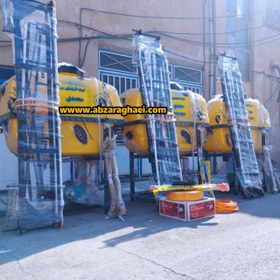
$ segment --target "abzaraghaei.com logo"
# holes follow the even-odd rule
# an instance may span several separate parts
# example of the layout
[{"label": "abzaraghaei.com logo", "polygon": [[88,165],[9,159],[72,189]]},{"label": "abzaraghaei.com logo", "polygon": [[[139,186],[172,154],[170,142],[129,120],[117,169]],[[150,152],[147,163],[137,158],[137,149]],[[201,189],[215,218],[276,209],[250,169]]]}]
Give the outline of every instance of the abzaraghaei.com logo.
[{"label": "abzaraghaei.com logo", "polygon": [[59,107],[59,113],[62,114],[118,114],[122,116],[126,116],[129,114],[168,114],[167,107],[146,107],[145,105],[138,107],[133,107],[128,105],[123,107],[103,107],[99,105],[94,107],[82,106],[75,106],[67,107],[63,106]]}]

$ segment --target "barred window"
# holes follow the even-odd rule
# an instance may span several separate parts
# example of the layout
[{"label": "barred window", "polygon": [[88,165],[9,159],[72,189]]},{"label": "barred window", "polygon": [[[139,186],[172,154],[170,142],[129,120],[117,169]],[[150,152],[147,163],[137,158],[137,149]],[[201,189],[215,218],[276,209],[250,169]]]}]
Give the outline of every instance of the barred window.
[{"label": "barred window", "polygon": [[127,55],[122,54],[109,51],[101,50],[99,52],[99,67],[103,69],[113,70],[130,73],[134,73],[136,72],[136,68],[132,65],[132,57]]},{"label": "barred window", "polygon": [[174,80],[180,82],[185,82],[201,84],[202,82],[202,71],[197,69],[189,68],[175,65],[174,68]]},{"label": "barred window", "polygon": [[137,88],[138,84],[138,79],[137,75],[121,75],[120,73],[107,71],[100,71],[100,80],[113,86],[117,89],[118,93],[120,94],[129,89],[133,88]]}]

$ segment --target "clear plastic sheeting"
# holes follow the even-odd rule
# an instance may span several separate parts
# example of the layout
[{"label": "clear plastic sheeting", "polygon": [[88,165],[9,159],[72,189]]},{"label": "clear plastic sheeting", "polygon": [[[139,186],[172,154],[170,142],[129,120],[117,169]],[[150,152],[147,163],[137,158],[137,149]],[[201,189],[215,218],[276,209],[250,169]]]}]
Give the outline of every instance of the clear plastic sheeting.
[{"label": "clear plastic sheeting", "polygon": [[99,173],[100,173],[99,166],[99,162],[96,160],[82,160],[73,164],[77,167],[75,169],[76,179],[74,180],[67,181],[64,183],[65,187],[64,194],[66,201],[66,203],[71,202],[86,205],[97,205],[104,206],[104,189],[101,185]]},{"label": "clear plastic sheeting", "polygon": [[158,115],[151,114],[145,116],[146,122],[149,154],[153,156],[151,162],[156,185],[171,183],[176,180],[182,180],[179,152],[175,124],[175,119],[171,102],[170,85],[168,66],[168,61],[163,51],[158,37],[144,35],[140,32],[137,32],[134,37],[133,44],[133,58],[138,67],[140,82],[140,89],[142,96],[143,104],[147,107],[166,107],[169,113]]},{"label": "clear plastic sheeting", "polygon": [[22,198],[20,192],[19,186],[8,186],[8,198],[6,220],[6,227],[10,229],[14,229],[19,231],[19,232],[34,228],[47,226],[52,225],[60,225],[63,218],[61,211],[58,215],[54,213],[54,209],[57,207],[55,199],[47,198],[37,199],[31,200],[28,198]]},{"label": "clear plastic sheeting", "polygon": [[[257,155],[257,157],[259,165],[263,172],[263,178],[265,190],[270,193],[276,193],[280,192],[280,181],[277,173],[274,169],[272,164],[271,155],[271,150],[270,135],[270,131],[266,128],[261,131],[262,135],[262,139],[263,145],[262,153]],[[269,116],[267,115],[265,119],[266,123],[270,124],[269,120]],[[263,106],[263,110],[264,108],[266,113],[267,112],[265,108]]]},{"label": "clear plastic sheeting", "polygon": [[56,43],[57,39],[55,10],[53,2],[43,3],[36,1],[11,0],[2,2],[5,19],[5,28],[13,39],[14,59],[16,70],[17,97],[15,105],[18,127],[16,132],[18,136],[18,146],[17,150],[18,160],[18,185],[12,189],[8,191],[9,203],[7,214],[7,227],[21,229],[27,229],[50,225],[61,225],[63,221],[63,189],[61,179],[61,147],[60,120],[58,112],[59,101],[58,94],[57,49]]},{"label": "clear plastic sheeting", "polygon": [[[63,157],[70,156],[83,156],[100,155],[100,149],[103,139],[103,127],[106,122],[111,126],[122,122],[122,116],[115,114],[104,114],[100,115],[90,114],[72,114],[68,113],[59,115],[62,121],[61,126],[61,131],[62,137],[61,141]],[[84,71],[75,66],[65,63],[59,67],[59,94],[61,107],[81,106],[92,107],[101,104],[104,106],[121,106],[120,99],[116,90],[113,86],[103,83],[95,78],[91,79],[80,78]],[[14,76],[0,87],[0,124],[4,124],[6,143],[10,151],[16,155],[18,150],[18,137],[17,132],[18,128],[18,124],[16,116],[17,110],[17,93],[16,78]]]},{"label": "clear plastic sheeting", "polygon": [[[193,151],[197,151],[197,141],[195,129],[199,128],[200,126],[205,127],[208,125],[208,120],[207,105],[205,100],[202,96],[190,91],[180,90],[181,91],[172,89],[171,92],[172,105],[174,110],[177,139],[179,147],[179,151],[180,155],[191,155]],[[132,152],[143,155],[148,155],[148,146],[145,115],[137,114],[129,114],[124,117],[124,143],[131,153]],[[143,105],[142,96],[139,89],[130,89],[122,94],[122,98],[124,105],[128,105],[134,107],[139,107]]]},{"label": "clear plastic sheeting", "polygon": [[248,116],[245,103],[241,76],[236,59],[225,55],[220,55],[218,61],[219,73],[227,115],[233,149],[233,151],[235,162],[235,171],[238,178],[242,193],[246,197],[251,197],[255,194],[263,195],[262,183],[254,148]]},{"label": "clear plastic sheeting", "polygon": [[[209,118],[209,123],[210,127],[209,131],[207,135],[207,141],[204,147],[207,152],[218,153],[232,153],[232,147],[225,104],[222,95],[217,95],[208,102]],[[265,131],[271,131],[271,126],[270,119],[268,111],[260,101],[256,99],[249,98],[245,100],[246,109],[248,113],[248,117],[250,125],[252,139],[254,143],[254,149],[256,153],[262,153],[263,149],[263,144],[262,133]]]},{"label": "clear plastic sheeting", "polygon": [[118,174],[118,169],[116,160],[115,155],[116,143],[116,139],[117,135],[111,136],[111,131],[109,128],[109,136],[105,140],[103,144],[103,151],[105,167],[107,177],[108,181],[108,185],[110,198],[110,207],[107,213],[106,218],[111,218],[117,215],[122,221],[126,213],[126,209],[125,204],[122,197],[121,187],[121,183]]}]

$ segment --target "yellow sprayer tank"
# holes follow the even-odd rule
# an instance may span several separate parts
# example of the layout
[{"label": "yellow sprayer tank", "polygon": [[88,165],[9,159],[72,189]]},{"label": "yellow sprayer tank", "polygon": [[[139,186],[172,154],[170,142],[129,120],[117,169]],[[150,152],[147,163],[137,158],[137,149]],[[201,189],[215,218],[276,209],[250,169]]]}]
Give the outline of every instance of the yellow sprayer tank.
[{"label": "yellow sprayer tank", "polygon": [[[194,126],[198,124],[205,126],[208,122],[207,104],[205,100],[201,95],[188,91],[171,90],[172,105],[174,109],[174,114],[176,118],[176,126],[177,138],[179,146],[179,151],[181,155],[190,154],[192,151],[197,149],[196,140],[196,135],[194,132]],[[141,155],[148,155],[148,144],[145,121],[145,115],[137,114],[131,114],[124,117],[124,141],[126,146],[129,150],[131,152],[137,153]],[[131,89],[122,94],[123,105],[137,106],[138,107],[143,105],[142,97],[139,89]]]},{"label": "yellow sprayer tank", "polygon": [[[208,109],[210,130],[207,134],[207,140],[204,148],[207,152],[216,153],[232,153],[231,139],[230,132],[228,126],[227,112],[226,111],[225,106],[222,95],[218,95],[209,101],[207,105]],[[270,121],[268,112],[264,106],[258,100],[249,98],[245,100],[246,106],[248,113],[249,122],[251,126],[252,139],[254,143],[254,148],[256,152],[262,152],[262,141],[261,130],[265,128],[268,129],[270,128]]]},{"label": "yellow sprayer tank", "polygon": [[252,141],[253,139],[254,144],[254,148],[256,152],[262,152],[262,129],[270,129],[271,127],[270,119],[268,111],[260,101],[256,99],[249,98],[245,100],[246,106],[246,108],[248,112],[248,116],[251,127]]},{"label": "yellow sprayer tank", "polygon": [[[103,126],[105,119],[111,125],[122,120],[122,115],[107,115],[85,114],[61,114],[62,156],[95,155],[99,155],[100,151],[100,145],[103,141]],[[105,107],[110,106],[121,106],[121,104],[117,91],[113,86],[103,83],[96,79],[87,79],[83,78],[79,68],[67,64],[59,68],[59,86],[60,106],[66,107],[79,106],[88,106],[90,107],[100,105]],[[14,107],[16,98],[16,86],[14,77],[6,83],[4,95],[0,99],[0,117],[10,112],[17,113]],[[12,153],[17,154],[17,145],[18,141],[17,128],[17,120],[15,116],[8,120],[5,129],[6,142],[8,147]]]},{"label": "yellow sprayer tank", "polygon": [[204,148],[207,152],[216,153],[232,153],[231,139],[230,132],[228,126],[228,121],[226,109],[221,95],[217,95],[207,103],[208,112],[210,129],[207,133],[206,145],[205,143]]}]

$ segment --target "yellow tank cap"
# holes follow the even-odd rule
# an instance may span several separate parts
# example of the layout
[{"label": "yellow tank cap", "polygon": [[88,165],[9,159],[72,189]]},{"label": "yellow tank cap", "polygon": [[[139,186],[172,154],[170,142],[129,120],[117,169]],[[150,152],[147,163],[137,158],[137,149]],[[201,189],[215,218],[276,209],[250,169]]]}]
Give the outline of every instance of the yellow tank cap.
[{"label": "yellow tank cap", "polygon": [[64,62],[60,62],[58,66],[58,72],[61,74],[71,76],[77,76],[81,78],[84,78],[85,71],[78,67],[72,64]]},{"label": "yellow tank cap", "polygon": [[195,201],[200,200],[204,198],[204,193],[201,191],[194,190],[192,191],[177,191],[171,192],[167,194],[167,199],[175,201]]}]

